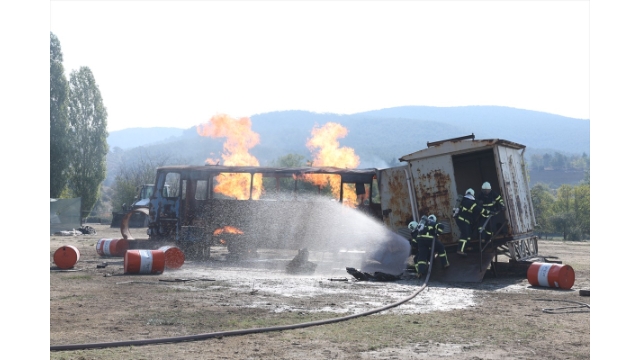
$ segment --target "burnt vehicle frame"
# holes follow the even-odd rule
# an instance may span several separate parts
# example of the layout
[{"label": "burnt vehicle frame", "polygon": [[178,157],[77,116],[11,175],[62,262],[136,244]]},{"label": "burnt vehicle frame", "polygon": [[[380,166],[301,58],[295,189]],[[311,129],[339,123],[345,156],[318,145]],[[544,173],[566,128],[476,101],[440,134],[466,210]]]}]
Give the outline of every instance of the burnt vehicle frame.
[{"label": "burnt vehicle frame", "polygon": [[[351,207],[355,208],[375,218],[381,218],[381,208],[377,193],[377,169],[345,169],[333,167],[300,167],[294,168],[208,165],[200,166],[178,165],[157,168],[155,187],[149,201],[149,209],[139,209],[148,212],[149,224],[147,232],[149,239],[133,245],[147,247],[173,243],[181,248],[190,258],[199,259],[208,258],[211,245],[226,245],[230,253],[249,252],[259,247],[298,249],[304,247],[312,248],[320,243],[346,241],[353,231],[349,229],[349,224],[336,213],[335,203],[341,204],[352,203]],[[236,177],[236,183],[244,186],[239,196],[226,195],[216,190],[222,183],[221,177]],[[333,229],[318,229],[314,220],[315,215],[332,216]],[[329,186],[315,185],[307,179],[311,176],[327,177]],[[125,238],[134,240],[123,221],[122,232]],[[355,199],[344,197],[347,191],[364,194]],[[295,217],[304,219],[292,225],[290,220]],[[159,190],[170,188],[168,196],[163,195]]]}]

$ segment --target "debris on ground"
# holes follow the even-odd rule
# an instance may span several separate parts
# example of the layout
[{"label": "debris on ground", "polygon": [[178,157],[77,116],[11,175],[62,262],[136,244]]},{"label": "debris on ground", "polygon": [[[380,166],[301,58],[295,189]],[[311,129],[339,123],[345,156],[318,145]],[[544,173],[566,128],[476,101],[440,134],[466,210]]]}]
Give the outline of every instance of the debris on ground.
[{"label": "debris on ground", "polygon": [[82,232],[74,229],[73,230],[66,231],[68,230],[63,230],[53,233],[53,235],[58,236],[77,236],[82,235]]},{"label": "debris on ground", "polygon": [[373,275],[366,272],[362,272],[354,268],[348,267],[347,266],[346,270],[350,275],[354,276],[357,280],[362,281],[395,281],[401,279],[401,275],[394,275],[386,273],[380,272],[374,272]]},{"label": "debris on ground", "polygon": [[76,230],[86,235],[94,235],[96,234],[96,230],[93,227],[89,226],[83,226],[77,229]]},{"label": "debris on ground", "polygon": [[286,272],[290,274],[314,274],[317,264],[313,263],[308,260],[309,252],[307,248],[304,248],[299,250],[297,255],[286,265]]}]

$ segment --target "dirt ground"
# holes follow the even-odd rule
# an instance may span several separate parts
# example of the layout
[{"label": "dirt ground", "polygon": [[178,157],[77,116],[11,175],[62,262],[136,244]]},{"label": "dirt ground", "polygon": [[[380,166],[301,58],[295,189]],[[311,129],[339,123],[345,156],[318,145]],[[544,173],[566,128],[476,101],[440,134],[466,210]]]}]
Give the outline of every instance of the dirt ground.
[{"label": "dirt ground", "polygon": [[[203,336],[203,340],[131,346],[130,341],[213,334],[227,331],[285,326],[358,314],[396,303],[414,294],[421,289],[424,282],[409,276],[394,282],[357,281],[345,271],[346,266],[357,267],[360,254],[353,252],[328,253],[311,252],[308,259],[318,266],[312,274],[290,275],[284,269],[296,252],[260,249],[257,258],[233,262],[226,260],[226,248],[212,247],[211,259],[206,261],[186,261],[179,270],[166,270],[160,275],[124,275],[123,257],[100,257],[94,245],[102,238],[121,238],[119,230],[106,225],[88,224],[96,229],[96,235],[50,236],[50,346],[79,345],[77,350],[50,351],[50,359],[401,359],[590,359],[590,297],[578,293],[590,288],[590,242],[539,241],[539,254],[554,257],[575,270],[575,285],[569,290],[530,286],[524,271],[502,271],[495,275],[488,271],[481,283],[444,283],[429,281],[426,288],[408,301],[380,312],[328,324],[292,329],[221,336]],[[65,245],[72,245],[80,251],[80,259],[72,270],[60,271],[53,261],[53,252]],[[147,238],[143,229],[131,229],[135,238]],[[82,345],[104,343],[104,347],[85,349]],[[114,342],[121,342],[122,346],[110,346]]]}]

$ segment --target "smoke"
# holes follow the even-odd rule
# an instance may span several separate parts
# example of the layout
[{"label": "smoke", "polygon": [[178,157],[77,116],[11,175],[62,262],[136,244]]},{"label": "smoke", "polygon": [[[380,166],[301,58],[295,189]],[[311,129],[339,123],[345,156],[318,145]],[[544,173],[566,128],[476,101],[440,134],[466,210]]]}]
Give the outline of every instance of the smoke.
[{"label": "smoke", "polygon": [[360,268],[368,264],[368,272],[379,271],[395,275],[402,273],[406,265],[410,250],[409,240],[392,232],[379,221],[356,209],[350,208],[323,196],[310,196],[301,201],[268,201],[252,202],[255,206],[241,206],[247,202],[237,201],[228,201],[226,207],[218,207],[212,214],[211,223],[227,224],[233,223],[242,234],[235,239],[248,249],[280,249],[295,250],[306,248],[310,251],[309,261],[319,264],[315,273],[346,274],[346,267]]},{"label": "smoke", "polygon": [[391,165],[386,161],[376,156],[373,156],[372,158],[361,161],[360,168],[368,168],[385,169],[391,167]]}]

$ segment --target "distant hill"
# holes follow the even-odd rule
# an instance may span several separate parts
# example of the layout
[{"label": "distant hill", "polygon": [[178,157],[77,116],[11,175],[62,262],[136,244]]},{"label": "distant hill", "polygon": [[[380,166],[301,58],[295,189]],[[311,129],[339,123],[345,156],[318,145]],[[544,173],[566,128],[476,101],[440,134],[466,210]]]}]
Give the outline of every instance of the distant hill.
[{"label": "distant hill", "polygon": [[[310,160],[312,155],[306,145],[314,126],[321,126],[329,122],[339,123],[348,129],[347,137],[338,140],[340,145],[353,148],[361,160],[360,167],[385,167],[397,165],[398,158],[426,147],[427,142],[475,134],[476,139],[498,138],[512,141],[527,146],[526,155],[559,152],[566,155],[590,154],[590,121],[586,119],[577,119],[541,112],[496,106],[439,107],[417,106],[404,106],[345,115],[292,110],[259,114],[252,116],[252,130],[260,135],[260,143],[250,150],[263,166],[282,156],[292,153],[304,155]],[[195,127],[185,129],[175,128],[131,128],[112,132],[107,139],[112,150],[117,146],[131,154],[142,151],[148,154],[171,154],[174,161],[189,164],[203,164],[206,159],[212,157],[219,158],[225,138],[200,138]],[[108,168],[108,177],[114,170]]]},{"label": "distant hill", "polygon": [[183,135],[184,129],[167,127],[152,127],[150,128],[129,128],[111,132],[108,137],[107,141],[111,149],[118,147],[124,150],[140,146],[144,146],[165,141],[170,141]]}]

